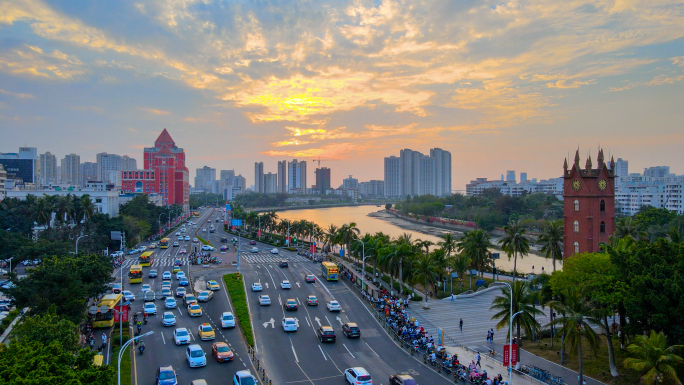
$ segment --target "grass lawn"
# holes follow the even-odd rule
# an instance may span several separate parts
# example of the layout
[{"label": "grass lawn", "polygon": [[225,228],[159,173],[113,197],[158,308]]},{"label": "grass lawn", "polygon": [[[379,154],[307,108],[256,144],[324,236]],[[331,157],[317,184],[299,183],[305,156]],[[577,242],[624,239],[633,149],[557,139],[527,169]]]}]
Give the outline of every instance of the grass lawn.
[{"label": "grass lawn", "polygon": [[[130,344],[122,356],[121,363],[121,384],[126,385],[131,385],[132,381],[132,365],[130,351],[132,344]],[[111,342],[112,344],[112,353],[110,361],[110,365],[114,366],[115,373],[117,369],[118,356],[120,348],[119,339],[119,331],[117,327],[112,334]],[[124,328],[123,333],[124,344],[129,338],[128,328]],[[112,384],[117,384],[117,377],[115,376]]]},{"label": "grass lawn", "polygon": [[[608,361],[608,351],[605,336],[600,336],[601,344],[595,356],[588,347],[588,343],[584,339],[582,344],[583,348],[583,371],[585,375],[610,385],[633,385],[639,383],[639,375],[637,372],[624,368],[622,364],[623,360],[628,357],[628,352],[619,350],[619,340],[614,337],[613,342],[617,370],[620,375],[617,379],[613,379],[610,373]],[[554,341],[554,349],[551,348],[550,339],[543,339],[536,342],[525,341],[523,349],[531,353],[556,363],[560,364],[560,340]],[[566,350],[565,366],[578,372],[579,366],[577,355],[573,354]],[[567,378],[565,383],[570,383]]]},{"label": "grass lawn", "polygon": [[254,347],[254,341],[253,337],[251,320],[247,304],[246,295],[243,284],[243,277],[241,274],[238,278],[237,272],[232,274],[223,275],[223,279],[230,298],[235,310],[238,323],[248,344]]}]

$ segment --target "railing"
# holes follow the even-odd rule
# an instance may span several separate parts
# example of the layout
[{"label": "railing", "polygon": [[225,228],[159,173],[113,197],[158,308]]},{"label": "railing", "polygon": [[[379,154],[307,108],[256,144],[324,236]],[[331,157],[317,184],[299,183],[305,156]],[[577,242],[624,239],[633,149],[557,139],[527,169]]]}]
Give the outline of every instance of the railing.
[{"label": "railing", "polygon": [[259,377],[264,384],[272,385],[272,380],[267,374],[263,366],[258,358],[256,358],[256,354],[254,349],[251,346],[247,345],[249,359],[251,359],[252,363],[256,368],[256,376]]}]

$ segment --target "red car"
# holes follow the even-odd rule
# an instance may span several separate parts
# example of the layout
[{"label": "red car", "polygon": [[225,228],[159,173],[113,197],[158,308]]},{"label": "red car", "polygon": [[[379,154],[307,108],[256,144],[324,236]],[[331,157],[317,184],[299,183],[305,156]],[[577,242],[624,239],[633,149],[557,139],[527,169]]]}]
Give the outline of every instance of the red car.
[{"label": "red car", "polygon": [[258,243],[256,241],[252,240],[251,242],[250,240],[250,245],[255,245]]},{"label": "red car", "polygon": [[305,277],[307,283],[314,283],[316,279],[314,275],[310,274]]},{"label": "red car", "polygon": [[222,251],[227,251],[228,249],[229,248],[225,245],[224,245],[219,249]]},{"label": "red car", "polygon": [[224,342],[217,342],[212,344],[212,354],[218,362],[228,362],[233,360],[234,354],[228,345]]}]

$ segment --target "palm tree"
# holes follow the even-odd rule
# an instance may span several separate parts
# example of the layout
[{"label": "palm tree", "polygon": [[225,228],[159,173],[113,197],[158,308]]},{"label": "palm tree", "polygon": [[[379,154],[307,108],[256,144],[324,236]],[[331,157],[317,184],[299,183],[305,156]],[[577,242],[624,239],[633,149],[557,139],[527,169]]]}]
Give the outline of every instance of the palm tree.
[{"label": "palm tree", "polygon": [[472,261],[467,255],[463,254],[458,254],[455,258],[451,259],[450,267],[458,274],[461,285],[461,289],[463,289],[464,279],[465,272],[467,271],[472,262]]},{"label": "palm tree", "polygon": [[432,259],[430,255],[421,255],[417,260],[415,265],[413,269],[413,275],[415,280],[424,283],[425,291],[425,305],[427,308],[428,294],[428,287],[435,282],[437,274],[437,267],[434,260]]},{"label": "palm tree", "polygon": [[51,219],[52,221],[53,208],[49,201],[44,198],[39,198],[36,205],[35,212],[36,217],[35,218],[38,225],[42,226],[46,226],[47,229],[50,229]]},{"label": "palm tree", "polygon": [[396,252],[396,245],[391,242],[386,244],[378,250],[378,263],[381,270],[385,274],[389,275],[390,279],[390,290],[392,294],[394,290],[394,277],[398,270],[399,265],[399,261],[398,255]]},{"label": "palm tree", "polygon": [[489,248],[493,247],[489,235],[481,229],[477,229],[467,232],[465,235],[456,245],[457,250],[469,258],[473,262],[471,262],[481,273],[482,276],[484,269],[489,263]]},{"label": "palm tree", "polygon": [[524,237],[526,230],[522,228],[519,221],[515,220],[511,220],[504,228],[505,235],[499,241],[502,248],[508,255],[510,261],[512,255],[514,258],[514,264],[513,279],[515,283],[517,268],[517,258],[518,254],[522,258],[529,253],[529,241]]},{"label": "palm tree", "polygon": [[684,359],[673,352],[683,348],[684,346],[678,345],[668,347],[666,336],[661,332],[657,333],[652,330],[650,336],[640,335],[635,337],[636,343],[630,344],[626,349],[632,354],[639,357],[626,358],[623,363],[624,367],[630,369],[637,371],[641,374],[641,383],[649,385],[659,383],[682,384],[674,367],[683,363]]},{"label": "palm tree", "polygon": [[643,231],[640,230],[638,225],[634,221],[632,217],[622,217],[616,222],[613,236],[619,239],[625,238],[627,236],[631,236],[634,240],[638,240],[647,239],[647,234]]},{"label": "palm tree", "polygon": [[562,247],[564,232],[563,224],[561,220],[557,220],[555,221],[550,221],[546,222],[541,234],[538,238],[538,242],[542,245],[541,251],[545,254],[546,258],[551,258],[554,272],[556,271],[556,259],[562,263]]},{"label": "palm tree", "polygon": [[64,196],[59,196],[57,197],[55,209],[56,219],[62,223],[66,223],[71,216],[73,211],[73,206],[71,198],[71,194]]},{"label": "palm tree", "polygon": [[667,232],[667,237],[670,241],[671,242],[677,244],[681,244],[684,240],[680,231],[679,228],[672,226]]},{"label": "palm tree", "polygon": [[[521,329],[524,329],[527,336],[531,336],[539,330],[541,326],[535,317],[545,315],[542,311],[533,306],[538,298],[538,294],[532,291],[529,282],[515,281],[512,286],[513,290],[513,304],[512,308],[513,314],[520,312],[514,319],[514,326],[519,346],[522,346],[522,340],[520,339]],[[495,298],[489,310],[499,310],[491,319],[500,319],[496,326],[498,330],[509,326],[511,314],[511,290],[507,285],[501,288],[501,295]]]},{"label": "palm tree", "polygon": [[359,236],[360,230],[356,226],[356,222],[351,222],[348,224],[344,224],[340,229],[340,239],[345,246],[348,259],[350,261],[350,256],[348,255],[350,247],[351,242]]},{"label": "palm tree", "polygon": [[451,254],[456,248],[456,241],[452,233],[450,232],[440,236],[443,240],[437,243],[445,251],[447,258],[451,258]]},{"label": "palm tree", "polygon": [[559,326],[559,334],[565,336],[564,341],[570,348],[571,352],[578,354],[579,366],[579,383],[583,384],[583,352],[582,339],[586,340],[595,355],[598,351],[600,340],[590,323],[595,323],[596,318],[596,309],[591,301],[586,298],[577,287],[572,287],[563,291],[562,299],[558,301],[551,301],[549,304],[552,310],[556,310],[559,315],[556,319],[549,323],[549,325]]},{"label": "palm tree", "polygon": [[332,246],[337,244],[338,242],[339,231],[338,227],[332,224],[324,231],[324,237],[326,246]]},{"label": "palm tree", "polygon": [[87,223],[90,218],[91,218],[95,211],[95,206],[90,198],[87,194],[80,197],[78,201],[78,209],[76,213],[76,219],[78,223],[82,222]]}]

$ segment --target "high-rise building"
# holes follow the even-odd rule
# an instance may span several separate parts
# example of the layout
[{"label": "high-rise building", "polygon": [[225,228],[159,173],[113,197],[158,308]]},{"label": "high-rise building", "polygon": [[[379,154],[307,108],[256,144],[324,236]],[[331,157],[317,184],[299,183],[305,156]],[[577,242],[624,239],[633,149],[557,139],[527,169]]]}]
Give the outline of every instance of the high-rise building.
[{"label": "high-rise building", "polygon": [[67,184],[74,186],[79,185],[80,179],[80,156],[75,154],[69,154],[64,157],[61,161],[62,183]]},{"label": "high-rise building", "polygon": [[121,171],[121,178],[122,190],[129,192],[137,192],[149,194],[156,193],[162,196],[162,205],[179,204],[186,212],[189,208],[189,172],[185,163],[185,151],[177,146],[165,128],[155,141],[154,147],[144,148],[144,170]]},{"label": "high-rise building", "polygon": [[359,182],[359,194],[363,196],[383,196],[385,192],[385,185],[384,181],[380,180],[373,180],[366,182]]},{"label": "high-rise building", "polygon": [[401,183],[403,171],[402,167],[401,158],[394,156],[384,157],[384,195],[388,197],[400,197],[404,196]]},{"label": "high-rise building", "polygon": [[434,159],[435,164],[434,165],[434,194],[438,196],[446,196],[451,194],[452,190],[452,183],[451,166],[452,162],[451,157],[451,152],[443,150],[439,148],[430,149],[430,157]]},{"label": "high-rise building", "polygon": [[4,168],[4,167],[0,162],[0,202],[5,196],[5,182],[7,178],[7,173]]},{"label": "high-rise building", "polygon": [[259,193],[264,193],[263,183],[264,169],[263,162],[255,162],[255,168],[254,175],[255,179],[254,186],[254,192]]},{"label": "high-rise building", "polygon": [[506,181],[509,182],[515,182],[516,180],[516,174],[515,170],[507,170],[506,175]]},{"label": "high-rise building", "polygon": [[236,196],[245,192],[246,188],[246,180],[241,174],[236,176],[232,176],[228,182],[228,184],[224,187],[223,194],[225,199],[229,201],[233,200]]},{"label": "high-rise building", "polygon": [[273,174],[269,172],[269,173],[263,175],[263,187],[264,191],[263,192],[267,194],[274,194],[278,192],[278,183],[277,185],[278,176],[277,174]]},{"label": "high-rise building", "polygon": [[117,178],[111,181],[110,175],[111,177],[110,171],[118,172],[122,170],[122,156],[115,154],[109,154],[104,152],[96,155],[97,168],[97,179],[104,182],[115,183]]},{"label": "high-rise building", "polygon": [[39,158],[40,180],[40,185],[49,185],[58,183],[57,168],[57,159],[55,155],[50,153],[49,151],[44,154],[40,154]]},{"label": "high-rise building", "polygon": [[35,184],[39,183],[38,175],[40,170],[39,170],[37,149],[32,147],[20,147],[18,153],[0,153],[0,164],[2,164],[7,174],[7,179],[12,179],[16,181],[20,181],[24,184]]},{"label": "high-rise building", "polygon": [[278,183],[277,181],[278,188],[278,192],[283,193],[288,193],[287,186],[287,161],[283,160],[284,161],[278,161],[277,172]]},{"label": "high-rise building", "polygon": [[123,156],[122,157],[122,170],[120,171],[126,171],[137,170],[137,160],[126,155],[125,155]]},{"label": "high-rise building", "polygon": [[206,166],[196,169],[195,186],[194,186],[196,190],[202,190],[206,192],[212,192],[212,188],[215,180],[216,180],[216,169]]},{"label": "high-rise building", "polygon": [[628,161],[621,158],[618,158],[616,162],[615,171],[615,176],[620,178],[629,176],[629,170]]},{"label": "high-rise building", "polygon": [[288,193],[299,194],[305,194],[307,186],[307,180],[306,161],[298,161],[297,159],[293,159],[293,161],[287,163],[288,169]]},{"label": "high-rise building", "polygon": [[527,182],[527,173],[525,172],[521,172],[520,175],[520,182],[523,183]]},{"label": "high-rise building", "polygon": [[602,243],[609,244],[609,237],[613,234],[615,215],[615,162],[611,159],[610,165],[605,164],[603,151],[599,150],[596,169],[594,168],[590,157],[588,156],[584,170],[580,166],[579,150],[577,150],[572,168],[568,168],[567,158],[564,164],[564,191],[563,195],[564,213],[564,259],[574,254],[590,252],[598,252]]},{"label": "high-rise building", "polygon": [[418,195],[435,195],[435,158],[425,156],[421,154],[419,158],[419,162],[418,185],[417,184],[418,191]]},{"label": "high-rise building", "polygon": [[80,186],[85,186],[89,181],[93,181],[97,180],[97,163],[93,162],[83,162],[80,166],[80,172],[79,170],[80,178],[80,183],[79,181]]},{"label": "high-rise building", "polygon": [[359,182],[357,178],[353,178],[353,176],[349,174],[349,177],[343,180],[342,188],[346,190],[353,189],[358,189],[359,187]]},{"label": "high-rise building", "polygon": [[645,177],[649,177],[660,178],[668,176],[670,173],[670,167],[668,166],[657,166],[653,167],[645,168],[644,171],[643,176]]},{"label": "high-rise building", "polygon": [[315,172],[316,180],[316,189],[315,193],[320,194],[325,194],[327,190],[331,189],[331,169],[326,167],[322,167],[320,168],[316,168]]}]

